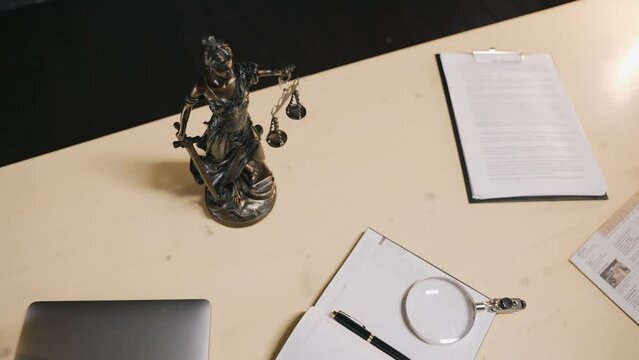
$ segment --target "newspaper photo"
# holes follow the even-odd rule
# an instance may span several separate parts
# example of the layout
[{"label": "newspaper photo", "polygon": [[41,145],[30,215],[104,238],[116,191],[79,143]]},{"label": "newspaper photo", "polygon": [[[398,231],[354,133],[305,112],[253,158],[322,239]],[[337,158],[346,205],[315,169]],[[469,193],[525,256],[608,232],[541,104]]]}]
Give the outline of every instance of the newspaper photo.
[{"label": "newspaper photo", "polygon": [[630,317],[639,325],[639,191],[619,209],[585,243],[571,256],[570,261]]}]

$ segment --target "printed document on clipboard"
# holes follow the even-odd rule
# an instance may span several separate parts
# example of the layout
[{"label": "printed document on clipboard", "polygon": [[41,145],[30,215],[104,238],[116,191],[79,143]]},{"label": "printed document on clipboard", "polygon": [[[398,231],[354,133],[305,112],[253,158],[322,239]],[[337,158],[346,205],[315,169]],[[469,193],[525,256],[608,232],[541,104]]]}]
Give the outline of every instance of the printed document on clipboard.
[{"label": "printed document on clipboard", "polygon": [[343,311],[352,316],[397,350],[410,359],[428,359],[465,360],[474,359],[496,313],[478,311],[472,329],[464,338],[453,344],[443,345],[430,345],[421,340],[410,331],[403,314],[403,300],[412,284],[425,278],[436,277],[451,279],[468,292],[474,302],[485,302],[489,298],[374,231],[369,228],[364,234],[314,306],[305,313],[279,353],[276,360],[357,360],[389,360],[389,356],[337,323],[330,315],[332,311]]},{"label": "printed document on clipboard", "polygon": [[478,51],[471,53],[442,53],[437,56],[464,175],[469,202],[489,201],[583,199],[607,199],[607,188],[602,174],[550,54],[544,53],[523,54],[516,52],[492,51]]}]

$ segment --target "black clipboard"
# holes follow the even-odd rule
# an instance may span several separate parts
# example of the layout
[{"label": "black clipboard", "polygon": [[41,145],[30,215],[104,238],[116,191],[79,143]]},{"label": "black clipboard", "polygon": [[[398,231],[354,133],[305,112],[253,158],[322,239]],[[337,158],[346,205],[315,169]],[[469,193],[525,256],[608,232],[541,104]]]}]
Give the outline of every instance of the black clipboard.
[{"label": "black clipboard", "polygon": [[[563,195],[533,196],[522,196],[501,198],[483,199],[477,199],[473,198],[469,175],[464,155],[462,144],[459,133],[456,119],[449,90],[439,53],[435,55],[445,97],[453,131],[465,185],[468,201],[470,203],[484,203],[507,202],[547,201],[585,200],[608,200],[608,194],[597,196]],[[509,51],[498,51],[494,49],[486,51],[476,51],[472,53],[479,56],[488,55],[503,54],[522,57],[520,53]]]}]

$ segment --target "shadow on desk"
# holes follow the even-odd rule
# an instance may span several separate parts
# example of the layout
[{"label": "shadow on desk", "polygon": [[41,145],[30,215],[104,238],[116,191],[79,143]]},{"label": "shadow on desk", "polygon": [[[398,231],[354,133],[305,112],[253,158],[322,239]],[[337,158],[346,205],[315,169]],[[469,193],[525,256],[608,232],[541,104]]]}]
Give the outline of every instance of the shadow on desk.
[{"label": "shadow on desk", "polygon": [[204,186],[198,185],[195,181],[189,169],[189,161],[161,161],[159,162],[145,162],[136,166],[137,170],[142,174],[141,178],[142,182],[140,183],[143,187],[171,194],[178,198],[185,198],[191,201],[202,209],[205,217],[209,218],[210,214],[204,202]]},{"label": "shadow on desk", "polygon": [[175,195],[179,197],[186,197],[197,196],[199,200],[203,195],[203,187],[197,184],[194,180],[189,170],[189,163],[185,161],[164,161],[160,162],[151,162],[142,164],[137,168],[144,176],[144,185],[152,189],[158,190]]}]

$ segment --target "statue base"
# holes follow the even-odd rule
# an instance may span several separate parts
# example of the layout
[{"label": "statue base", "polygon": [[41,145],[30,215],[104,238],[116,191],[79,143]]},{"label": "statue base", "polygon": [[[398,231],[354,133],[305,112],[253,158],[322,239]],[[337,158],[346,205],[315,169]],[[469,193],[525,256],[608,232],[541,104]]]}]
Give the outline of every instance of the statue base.
[{"label": "statue base", "polygon": [[273,177],[270,176],[249,188],[243,177],[235,181],[235,189],[221,193],[218,202],[214,200],[209,191],[205,187],[205,203],[213,219],[223,225],[237,228],[250,226],[256,224],[267,216],[271,211],[275,204],[276,198],[276,189]]}]

